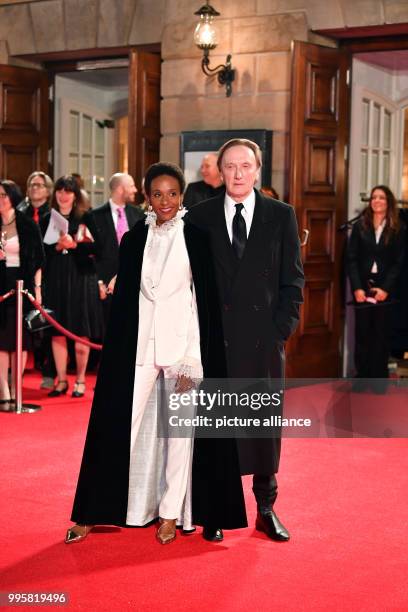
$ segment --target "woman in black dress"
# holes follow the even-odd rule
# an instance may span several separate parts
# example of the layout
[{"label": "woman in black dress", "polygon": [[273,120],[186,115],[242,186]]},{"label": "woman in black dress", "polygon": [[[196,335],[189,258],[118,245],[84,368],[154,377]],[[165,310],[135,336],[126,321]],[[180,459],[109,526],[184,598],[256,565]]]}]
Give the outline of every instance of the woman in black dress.
[{"label": "woman in black dress", "polygon": [[360,379],[375,378],[384,379],[388,377],[388,365],[392,301],[404,258],[405,236],[405,229],[400,223],[394,195],[387,186],[379,185],[372,189],[369,204],[358,221],[354,224],[348,247],[348,270],[355,303],[355,358],[356,376]]},{"label": "woman in black dress", "polygon": [[[102,321],[98,287],[94,261],[94,257],[97,252],[97,244],[90,233],[85,230],[89,223],[86,207],[76,180],[71,175],[60,177],[55,183],[51,206],[69,221],[68,233],[61,236],[55,244],[46,244],[46,266],[44,272],[44,301],[47,306],[55,311],[58,322],[71,332],[85,339],[102,337]],[[49,393],[49,397],[57,397],[67,393],[68,385],[66,378],[68,355],[66,337],[54,332],[52,346],[58,379],[54,390]],[[90,348],[82,343],[75,342],[75,350],[77,375],[72,397],[83,397],[85,390],[85,376]],[[50,213],[44,219],[41,225],[45,237],[50,220]],[[80,240],[79,235],[88,234],[88,241]]]},{"label": "woman in black dress", "polygon": [[[1,226],[0,259],[0,293],[1,295],[16,287],[16,280],[20,279],[24,281],[24,287],[35,294],[37,300],[41,302],[41,268],[44,262],[44,252],[39,227],[16,208],[21,201],[22,195],[18,187],[12,180],[0,180],[0,214]],[[4,403],[14,396],[14,389],[9,390],[8,379],[8,372],[11,356],[11,366],[14,371],[16,339],[15,297],[13,296],[0,304],[0,400]],[[23,330],[23,367],[24,367],[29,346],[29,335],[27,330]],[[26,311],[30,310],[30,303],[24,299],[23,306]],[[14,374],[12,380],[14,385]]]}]

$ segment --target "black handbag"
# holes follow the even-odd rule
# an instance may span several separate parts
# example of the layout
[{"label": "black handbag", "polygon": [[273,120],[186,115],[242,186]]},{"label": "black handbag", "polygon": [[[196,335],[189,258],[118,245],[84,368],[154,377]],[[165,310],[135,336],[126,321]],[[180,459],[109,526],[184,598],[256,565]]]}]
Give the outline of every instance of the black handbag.
[{"label": "black handbag", "polygon": [[[24,320],[26,328],[31,332],[35,332],[43,330],[53,326],[43,316],[39,310],[33,309],[24,316]],[[55,313],[51,309],[45,308],[44,309],[47,313],[55,319]]]}]

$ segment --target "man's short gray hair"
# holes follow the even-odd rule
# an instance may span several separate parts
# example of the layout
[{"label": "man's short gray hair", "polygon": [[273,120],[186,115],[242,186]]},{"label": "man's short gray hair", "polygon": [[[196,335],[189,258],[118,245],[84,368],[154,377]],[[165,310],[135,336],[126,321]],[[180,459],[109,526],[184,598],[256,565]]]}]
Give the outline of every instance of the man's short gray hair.
[{"label": "man's short gray hair", "polygon": [[240,138],[235,138],[228,141],[222,145],[218,152],[218,156],[217,163],[219,170],[221,171],[222,160],[224,155],[227,150],[235,146],[244,146],[251,150],[254,154],[257,164],[258,168],[262,167],[262,153],[260,147],[254,142],[248,139]]}]

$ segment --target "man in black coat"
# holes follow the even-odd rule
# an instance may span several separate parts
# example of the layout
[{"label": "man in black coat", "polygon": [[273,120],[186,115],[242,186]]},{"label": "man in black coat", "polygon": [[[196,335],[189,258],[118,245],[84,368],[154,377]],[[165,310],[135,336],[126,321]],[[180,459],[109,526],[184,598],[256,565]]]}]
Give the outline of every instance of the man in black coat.
[{"label": "man in black coat", "polygon": [[[293,207],[265,196],[254,189],[261,167],[261,154],[258,146],[250,140],[232,139],[219,150],[218,163],[226,189],[226,194],[203,202],[190,210],[186,218],[189,222],[207,230],[210,236],[216,270],[218,288],[223,306],[223,325],[229,378],[266,379],[282,379],[284,375],[284,344],[297,325],[304,281],[296,220]],[[237,439],[237,443],[242,474],[253,474],[253,489],[258,509],[256,528],[275,540],[286,541],[290,536],[272,509],[277,495],[277,484],[275,474],[278,470],[280,454],[280,437],[264,439]],[[213,529],[212,541],[220,541],[223,537],[221,529]]]},{"label": "man in black coat", "polygon": [[137,191],[133,178],[129,174],[117,173],[110,178],[109,185],[111,195],[109,201],[88,213],[89,224],[92,234],[97,233],[94,237],[98,244],[98,255],[96,261],[100,297],[103,303],[105,326],[108,318],[111,302],[111,298],[107,293],[108,284],[117,273],[119,260],[119,246],[121,238],[124,232],[131,229],[144,214],[140,209],[133,205]]}]

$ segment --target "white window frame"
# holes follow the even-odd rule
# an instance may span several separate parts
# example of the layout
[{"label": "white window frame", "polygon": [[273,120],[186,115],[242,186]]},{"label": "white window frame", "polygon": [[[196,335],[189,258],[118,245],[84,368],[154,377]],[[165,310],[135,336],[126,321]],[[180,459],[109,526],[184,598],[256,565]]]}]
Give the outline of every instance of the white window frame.
[{"label": "white window frame", "polygon": [[[65,137],[70,133],[70,114],[73,112],[91,117],[93,121],[92,136],[91,175],[93,177],[92,181],[95,182],[94,154],[95,146],[95,138],[94,121],[102,121],[112,119],[107,114],[94,107],[88,106],[73,100],[64,97],[60,99],[60,107],[58,133],[58,143],[56,159],[56,167],[55,178],[68,173],[69,165],[69,138]],[[105,138],[104,173],[104,202],[109,198],[109,190],[108,181],[113,172],[114,134],[114,130],[107,128],[104,131]],[[90,194],[91,204],[94,207],[93,189]],[[81,150],[81,141],[79,145],[79,150]]]},{"label": "white window frame", "polygon": [[[379,146],[374,148],[380,151],[379,165],[380,169],[380,184],[383,167],[382,163],[383,141],[383,119],[384,109],[391,113],[390,155],[390,171],[389,186],[394,193],[400,192],[401,188],[399,178],[399,160],[401,147],[398,129],[400,122],[399,106],[391,99],[354,84],[352,99],[352,113],[350,143],[349,176],[349,204],[348,209],[349,217],[353,217],[363,208],[360,199],[361,161],[361,152],[364,147],[362,141],[363,101],[368,99],[371,109],[376,103],[381,107],[380,126],[380,135]],[[367,196],[377,181],[371,180],[371,158],[368,165]],[[370,112],[368,152],[372,155],[373,148],[372,143],[372,114]]]}]

